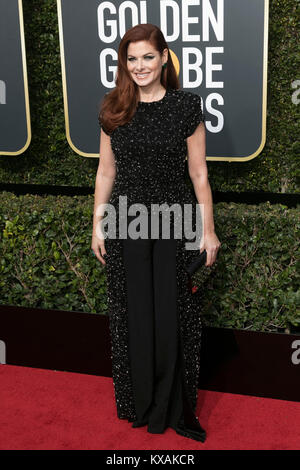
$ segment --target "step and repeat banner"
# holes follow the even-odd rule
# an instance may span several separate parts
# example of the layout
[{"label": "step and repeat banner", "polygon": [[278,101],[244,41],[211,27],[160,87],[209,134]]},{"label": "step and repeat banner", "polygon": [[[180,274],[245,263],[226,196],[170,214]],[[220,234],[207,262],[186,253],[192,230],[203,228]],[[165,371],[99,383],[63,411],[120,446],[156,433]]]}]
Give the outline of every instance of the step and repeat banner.
[{"label": "step and repeat banner", "polygon": [[152,23],[160,27],[167,42],[183,89],[199,94],[202,98],[206,117],[207,141],[207,160],[247,161],[255,157],[262,151],[266,138],[267,63],[268,25],[268,0],[156,0],[118,0],[110,1],[88,0],[57,0],[59,25],[66,128],[67,141],[76,153],[89,157],[99,157],[99,130],[97,117],[100,99],[106,92],[115,87],[118,45],[126,30],[139,23]]},{"label": "step and repeat banner", "polygon": [[22,4],[21,0],[0,0],[0,155],[17,155],[22,153],[28,148],[31,138],[31,131],[29,102],[25,48],[23,18]]},{"label": "step and repeat banner", "polygon": [[[115,87],[115,78],[117,67],[117,54],[120,41],[128,28],[141,23],[152,23],[159,26],[165,37],[183,89],[201,95],[206,119],[206,144],[208,160],[245,161],[255,158],[262,150],[266,139],[267,64],[268,36],[268,0],[132,0],[101,1],[97,0],[57,0],[66,132],[66,137],[72,149],[79,155],[98,158],[100,130],[98,120],[99,104],[105,93]],[[23,23],[21,0],[0,0],[0,155],[16,155],[25,151],[30,142],[31,134]]]}]

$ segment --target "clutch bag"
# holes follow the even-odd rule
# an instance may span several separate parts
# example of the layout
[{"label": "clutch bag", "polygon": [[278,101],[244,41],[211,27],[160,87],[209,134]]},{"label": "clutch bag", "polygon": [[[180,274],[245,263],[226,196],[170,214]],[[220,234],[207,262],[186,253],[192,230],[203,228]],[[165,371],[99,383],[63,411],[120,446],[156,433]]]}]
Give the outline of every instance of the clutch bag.
[{"label": "clutch bag", "polygon": [[207,253],[205,249],[204,249],[200,255],[199,255],[194,259],[192,261],[186,268],[187,272],[188,272],[189,276],[192,276],[200,267],[204,265],[206,261]]}]

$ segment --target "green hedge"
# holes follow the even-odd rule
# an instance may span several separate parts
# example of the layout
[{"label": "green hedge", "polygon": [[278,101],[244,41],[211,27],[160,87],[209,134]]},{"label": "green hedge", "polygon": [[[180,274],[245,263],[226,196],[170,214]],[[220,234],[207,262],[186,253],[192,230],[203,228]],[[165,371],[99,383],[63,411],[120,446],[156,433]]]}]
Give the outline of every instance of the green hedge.
[{"label": "green hedge", "polygon": [[[56,0],[32,0],[23,2],[29,83],[29,88],[33,138],[30,146],[24,154],[17,156],[0,156],[0,182],[87,186],[93,186],[98,163],[98,159],[79,156],[69,147],[65,136],[57,12]],[[298,130],[299,106],[292,103],[293,83],[298,77],[300,55],[298,50],[299,36],[296,10],[300,4],[294,0],[271,0],[270,4],[269,27],[268,76],[267,141],[262,153],[254,159],[244,163],[215,162],[208,161],[210,181],[213,190],[226,191],[262,191],[295,193],[299,191],[296,183],[297,169],[297,154],[299,150]]]},{"label": "green hedge", "polygon": [[[206,267],[192,280],[200,286],[196,294],[203,303],[203,320],[205,325],[262,331],[289,331],[300,326],[299,303],[299,265],[297,274],[296,263],[299,255],[299,209],[289,209],[282,205],[272,206],[268,203],[252,206],[241,204],[217,203],[214,210],[216,232],[222,244],[216,263],[211,267]],[[8,191],[0,194],[0,231],[1,235],[0,252],[1,263],[0,290],[1,304],[107,314],[105,268],[92,254],[90,248],[91,242],[93,211],[93,196],[58,197],[54,196],[43,197],[28,195],[18,197]]]}]

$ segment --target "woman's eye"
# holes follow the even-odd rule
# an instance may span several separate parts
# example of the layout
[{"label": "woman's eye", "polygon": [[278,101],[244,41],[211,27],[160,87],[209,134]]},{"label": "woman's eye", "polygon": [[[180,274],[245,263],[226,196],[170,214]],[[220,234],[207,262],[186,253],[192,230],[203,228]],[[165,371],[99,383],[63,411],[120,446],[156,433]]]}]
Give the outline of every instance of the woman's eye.
[{"label": "woman's eye", "polygon": [[[144,58],[148,59],[152,59],[155,57],[153,56],[147,56]],[[135,60],[135,58],[128,58],[129,61],[131,61]]]}]

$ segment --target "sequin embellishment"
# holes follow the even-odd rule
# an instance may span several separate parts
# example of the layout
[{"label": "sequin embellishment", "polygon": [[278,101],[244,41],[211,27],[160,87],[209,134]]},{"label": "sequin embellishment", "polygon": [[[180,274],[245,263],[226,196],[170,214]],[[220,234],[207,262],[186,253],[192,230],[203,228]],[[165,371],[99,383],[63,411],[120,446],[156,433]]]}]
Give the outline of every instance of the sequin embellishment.
[{"label": "sequin embellishment", "polygon": [[[164,204],[195,204],[196,200],[185,183],[185,161],[187,153],[186,138],[192,134],[200,122],[205,120],[201,105],[201,98],[194,93],[169,88],[162,100],[151,102],[139,102],[136,113],[131,121],[123,126],[119,126],[111,135],[111,145],[115,156],[117,175],[109,203],[115,206],[118,220],[118,199],[120,195],[128,197],[128,205],[138,202],[145,204],[150,212],[151,203]],[[106,264],[108,310],[111,340],[112,372],[118,418],[133,421],[137,419],[135,410],[128,351],[127,298],[121,239],[112,239],[106,238],[105,245],[107,253]],[[200,353],[202,328],[201,317],[201,296],[192,294],[188,287],[188,276],[185,267],[195,255],[195,251],[185,250],[186,239],[177,239],[176,262],[177,290],[177,302],[184,359],[185,365],[184,369],[185,385],[193,412],[196,410],[198,381],[200,368]]]}]

